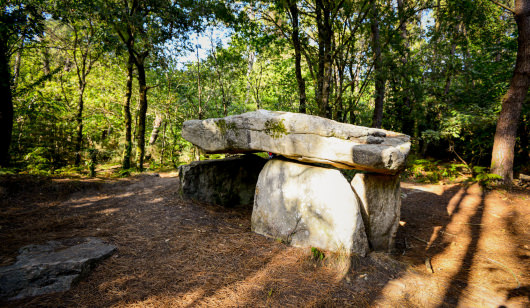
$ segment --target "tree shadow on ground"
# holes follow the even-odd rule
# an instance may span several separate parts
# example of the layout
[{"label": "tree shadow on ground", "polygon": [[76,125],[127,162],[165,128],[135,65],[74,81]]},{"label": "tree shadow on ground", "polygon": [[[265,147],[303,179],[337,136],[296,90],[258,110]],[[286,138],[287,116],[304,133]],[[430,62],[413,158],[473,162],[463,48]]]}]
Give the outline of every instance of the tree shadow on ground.
[{"label": "tree shadow on ground", "polygon": [[[182,200],[178,192],[178,179],[152,176],[143,176],[74,190],[58,199],[57,194],[71,184],[67,181],[56,183],[59,187],[52,191],[29,190],[31,195],[4,198],[10,202],[0,203],[0,242],[5,243],[0,250],[3,264],[9,263],[20,246],[61,238],[79,236],[98,236],[118,246],[118,252],[98,266],[93,273],[69,291],[0,304],[13,307],[28,306],[68,307],[79,306],[107,307],[112,306],[165,306],[169,307],[198,306],[366,306],[384,304],[386,300],[398,299],[397,304],[431,306],[458,303],[463,291],[458,289],[462,282],[469,283],[466,273],[473,268],[468,261],[462,262],[461,268],[445,276],[447,283],[435,297],[418,298],[415,294],[428,291],[430,285],[414,284],[409,276],[424,282],[445,271],[438,257],[454,247],[452,224],[459,221],[476,236],[483,231],[466,222],[481,227],[483,206],[468,216],[456,217],[467,212],[463,200],[469,197],[468,187],[450,186],[439,193],[404,188],[405,198],[402,209],[402,221],[407,223],[398,230],[396,255],[391,256],[381,253],[372,253],[366,258],[348,257],[327,253],[323,261],[313,259],[309,249],[295,248],[253,233],[250,229],[251,207],[225,208]],[[477,239],[475,243],[463,248],[464,260],[473,260],[476,248],[481,242]],[[515,290],[506,290],[506,297],[521,298],[524,287]],[[435,274],[429,274],[423,265],[427,256],[432,260]]]}]

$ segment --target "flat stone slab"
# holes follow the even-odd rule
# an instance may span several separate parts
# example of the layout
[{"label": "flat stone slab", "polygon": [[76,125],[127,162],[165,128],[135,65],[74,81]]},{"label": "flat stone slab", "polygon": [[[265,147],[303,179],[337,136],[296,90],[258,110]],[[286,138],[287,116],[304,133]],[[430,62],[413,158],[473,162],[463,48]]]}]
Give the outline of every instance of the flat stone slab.
[{"label": "flat stone slab", "polygon": [[97,238],[87,237],[68,239],[57,241],[50,241],[43,245],[31,245],[21,248],[16,262],[12,265],[0,268],[0,298],[11,300],[51,293],[66,291],[70,289],[71,285],[88,274],[93,267],[100,261],[108,257],[116,250],[115,246],[107,244]]},{"label": "flat stone slab", "polygon": [[267,160],[258,156],[250,154],[238,157],[232,157],[223,159],[200,161],[195,161],[190,164],[179,166],[179,172],[180,188],[184,197],[190,199],[224,206],[249,205],[253,204],[255,189],[259,174]]},{"label": "flat stone slab", "polygon": [[410,148],[410,136],[385,130],[340,123],[332,120],[310,115],[295,113],[259,110],[238,115],[204,120],[192,120],[184,122],[182,132],[184,138],[209,153],[238,153],[264,151],[271,152],[304,162],[323,163],[346,169],[357,169],[386,174],[397,174],[405,168],[405,164]]},{"label": "flat stone slab", "polygon": [[314,166],[280,159],[272,159],[265,166],[259,176],[254,203],[251,225],[253,232],[277,239],[294,246],[303,247],[315,247],[327,250],[337,251],[365,256],[368,251],[368,243],[358,201],[350,185],[339,170]]}]

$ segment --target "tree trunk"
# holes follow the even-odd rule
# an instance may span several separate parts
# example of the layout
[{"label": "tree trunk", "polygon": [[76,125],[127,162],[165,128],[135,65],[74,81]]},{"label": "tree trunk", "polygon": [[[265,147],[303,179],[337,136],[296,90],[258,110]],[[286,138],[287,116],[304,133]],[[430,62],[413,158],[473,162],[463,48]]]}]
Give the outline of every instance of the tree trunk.
[{"label": "tree trunk", "polygon": [[160,157],[160,166],[162,167],[164,164],[164,157],[166,145],[166,136],[167,122],[168,121],[164,122],[163,126],[162,143]]},{"label": "tree trunk", "polygon": [[133,70],[133,66],[134,62],[133,55],[129,55],[127,66],[126,89],[125,93],[123,109],[123,113],[125,122],[125,146],[123,156],[122,169],[128,169],[131,167],[130,160],[131,162],[132,142],[132,133],[131,135],[132,127],[132,121],[130,109],[130,102],[132,94]]},{"label": "tree trunk", "polygon": [[135,62],[138,72],[139,98],[138,122],[137,126],[136,137],[137,141],[136,152],[136,167],[138,171],[142,172],[145,154],[145,130],[146,124],[147,102],[147,93],[146,76],[144,62],[147,55],[143,55],[137,58]]},{"label": "tree trunk", "polygon": [[332,38],[333,34],[330,19],[331,11],[329,1],[317,0],[316,3],[316,17],[318,32],[318,69],[317,76],[316,99],[318,107],[318,112],[320,116],[330,118],[331,114],[329,99],[331,84],[332,62],[331,45],[332,47]]},{"label": "tree trunk", "polygon": [[24,48],[24,40],[22,40],[16,54],[15,59],[14,69],[12,87],[14,93],[16,90],[20,73],[20,70],[23,50]]},{"label": "tree trunk", "polygon": [[383,66],[381,52],[380,35],[379,30],[378,11],[376,1],[372,1],[372,18],[371,23],[372,41],[372,45],[374,56],[374,64],[375,82],[374,111],[372,121],[372,127],[381,128],[382,123],[383,111],[383,104],[385,92],[385,81],[384,76],[382,72]]},{"label": "tree trunk", "polygon": [[245,102],[245,109],[248,104],[250,100],[251,95],[251,83],[250,78],[252,71],[255,58],[255,53],[249,47],[248,50],[248,56],[247,71],[246,75],[247,79],[246,89]]},{"label": "tree trunk", "polygon": [[198,44],[197,46],[196,52],[197,60],[197,78],[198,98],[198,118],[200,121],[203,117],[202,99],[201,82],[200,62]]},{"label": "tree trunk", "polygon": [[75,153],[75,166],[79,166],[81,162],[81,153],[83,137],[83,116],[84,102],[83,98],[85,87],[85,82],[80,82],[78,97],[78,108],[76,116],[76,130]]},{"label": "tree trunk", "polygon": [[526,0],[516,0],[514,17],[518,28],[518,48],[516,62],[514,72],[511,80],[509,89],[503,100],[502,107],[498,120],[494,140],[494,144],[492,153],[491,172],[502,177],[503,184],[512,185],[513,175],[514,150],[516,139],[517,126],[520,116],[521,110],[530,86],[530,1]]},{"label": "tree trunk", "polygon": [[44,75],[49,75],[51,70],[50,69],[50,56],[49,51],[47,47],[44,47],[42,51],[43,52],[42,56],[43,66],[43,71]]},{"label": "tree trunk", "polygon": [[12,137],[13,119],[13,105],[11,89],[11,81],[9,63],[9,59],[7,55],[7,43],[4,39],[3,35],[0,34],[0,166],[8,166],[10,161],[9,150]]},{"label": "tree trunk", "polygon": [[[414,128],[413,111],[414,107],[411,98],[412,94],[410,90],[410,85],[408,76],[401,74],[401,89],[402,93],[401,98],[401,105],[398,111],[401,119],[401,132],[409,135],[413,135]],[[404,50],[403,56],[401,58],[402,72],[408,72],[408,65],[409,47],[407,25],[407,19],[405,15],[407,0],[399,0],[397,1],[400,18],[400,35]]]},{"label": "tree trunk", "polygon": [[153,125],[153,128],[152,133],[150,137],[149,144],[150,146],[154,145],[158,137],[160,129],[163,123],[163,119],[162,116],[158,115],[156,115]]},{"label": "tree trunk", "polygon": [[305,81],[303,78],[301,70],[301,48],[299,35],[299,31],[298,8],[295,0],[290,3],[289,10],[291,15],[292,21],[293,30],[292,35],[292,41],[295,53],[295,72],[298,85],[299,97],[299,113],[306,113],[306,102]]}]

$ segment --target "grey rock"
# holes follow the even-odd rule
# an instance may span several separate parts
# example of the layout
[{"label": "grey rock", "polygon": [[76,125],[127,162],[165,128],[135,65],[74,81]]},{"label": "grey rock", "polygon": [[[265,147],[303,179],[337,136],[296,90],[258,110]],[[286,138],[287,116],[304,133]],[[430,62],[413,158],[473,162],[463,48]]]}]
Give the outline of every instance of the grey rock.
[{"label": "grey rock", "polygon": [[0,298],[11,300],[57,292],[67,291],[71,285],[87,275],[98,262],[108,257],[116,250],[115,246],[107,244],[97,238],[88,237],[84,238],[77,238],[58,241],[50,241],[43,245],[31,245],[21,248],[16,262],[12,265],[0,268]]},{"label": "grey rock", "polygon": [[370,128],[341,123],[332,120],[310,115],[295,113],[259,110],[238,115],[204,120],[192,120],[184,122],[182,132],[184,138],[209,153],[239,153],[261,151],[271,152],[304,162],[329,164],[340,168],[365,170],[373,172],[388,174],[398,174],[405,166],[405,162],[410,149],[410,136],[380,129]]},{"label": "grey rock", "polygon": [[401,202],[401,193],[399,176],[393,176],[378,174],[357,173],[354,177],[351,183],[353,190],[359,199],[361,206],[364,223],[369,242],[373,250],[389,252],[393,249],[396,233],[399,226]]},{"label": "grey rock", "polygon": [[181,191],[185,198],[196,200],[208,203],[226,206],[245,205],[251,205],[253,202],[256,184],[259,174],[267,160],[255,155],[246,155],[242,156],[215,160],[197,161],[187,165],[179,166],[179,176]]},{"label": "grey rock", "polygon": [[256,191],[252,216],[252,230],[259,234],[281,240],[294,246],[303,247],[309,246],[334,251],[338,251],[365,256],[368,250],[368,244],[358,202],[348,182],[338,170],[313,166],[280,159],[273,159],[266,164],[259,176]]}]

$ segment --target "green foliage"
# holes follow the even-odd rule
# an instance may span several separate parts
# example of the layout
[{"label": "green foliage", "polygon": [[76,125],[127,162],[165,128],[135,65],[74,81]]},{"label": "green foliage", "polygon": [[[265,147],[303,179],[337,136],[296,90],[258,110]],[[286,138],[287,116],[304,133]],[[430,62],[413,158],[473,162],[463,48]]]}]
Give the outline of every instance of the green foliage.
[{"label": "green foliage", "polygon": [[26,163],[26,167],[30,174],[46,175],[50,174],[51,161],[46,157],[49,157],[49,153],[47,148],[42,147],[36,147],[24,157]]},{"label": "green foliage", "polygon": [[[134,11],[124,10],[124,2],[115,0],[77,1],[50,1],[51,6],[46,8],[47,1],[27,1],[23,8],[20,1],[13,1],[13,20],[16,30],[9,39],[11,72],[13,77],[18,64],[16,83],[13,87],[14,116],[11,155],[16,167],[31,173],[77,174],[83,170],[72,169],[75,153],[76,116],[80,91],[78,69],[84,66],[79,48],[90,46],[91,57],[99,55],[87,77],[83,97],[84,102],[82,148],[98,150],[98,164],[120,164],[124,146],[124,118],[122,107],[126,81],[125,68],[128,57],[124,42],[133,34],[135,53],[143,56],[147,70],[148,100],[145,137],[153,133],[155,118],[163,118],[156,141],[146,147],[150,169],[175,168],[196,159],[199,154],[181,135],[182,123],[188,119],[222,117],[258,109],[298,111],[299,96],[291,36],[293,25],[285,2],[262,1],[231,3],[232,13],[225,2],[172,1],[164,0],[135,1]],[[450,1],[426,11],[430,1],[403,1],[405,7],[399,8],[394,5],[378,5],[384,68],[380,72],[386,79],[383,128],[410,134],[416,156],[410,160],[405,175],[422,182],[434,183],[444,179],[452,181],[471,172],[466,165],[447,162],[457,154],[471,166],[488,165],[500,104],[511,76],[517,48],[516,29],[513,18],[489,1]],[[367,126],[371,125],[373,110],[374,75],[369,13],[364,20],[365,2],[345,1],[332,20],[334,60],[331,64],[330,110],[333,120]],[[308,114],[317,114],[319,41],[313,5],[298,2],[299,11],[300,42],[302,49],[302,77],[305,82]],[[211,27],[227,27],[230,39],[225,45],[211,36],[212,45],[205,58],[183,61],[177,57],[189,44],[188,36],[204,29],[206,20]],[[528,165],[530,108],[524,106],[517,143],[516,161],[519,169]],[[138,84],[134,81],[131,101],[134,133],[138,131]],[[266,132],[278,139],[287,132],[284,122],[266,122]],[[475,181],[486,182],[494,180],[486,171],[477,169],[473,171]],[[219,129],[224,133],[235,127],[218,120]],[[54,18],[45,19],[38,14],[48,10]],[[127,176],[131,170],[119,170],[116,176]],[[83,161],[91,161],[89,152],[83,151]],[[31,40],[19,40],[21,34],[32,36]],[[213,159],[217,156],[202,154],[201,159]],[[355,171],[344,171],[347,177],[352,178]],[[29,26],[28,20],[36,20],[36,27]],[[73,49],[76,32],[79,44]],[[215,12],[222,18],[213,18]]]},{"label": "green foliage", "polygon": [[316,261],[320,261],[324,260],[325,256],[325,254],[319,249],[315,247],[311,247],[311,253],[312,259]]},{"label": "green foliage", "polygon": [[437,183],[442,180],[454,181],[459,177],[468,173],[469,171],[467,165],[459,163],[442,163],[441,161],[432,159],[416,159],[412,158],[408,161],[408,165],[403,175],[405,177],[411,178],[413,180],[422,183]]},{"label": "green foliage", "polygon": [[502,177],[496,174],[489,173],[489,168],[485,167],[477,166],[475,166],[471,169],[473,169],[473,176],[472,180],[478,182],[479,184],[483,186],[487,186],[491,185],[494,181],[502,180]]},{"label": "green foliage", "polygon": [[95,171],[97,164],[97,158],[98,152],[96,149],[92,148],[90,149],[88,149],[89,159],[86,163],[88,167],[89,171],[89,176],[91,177],[95,177],[96,175],[96,171]]}]

